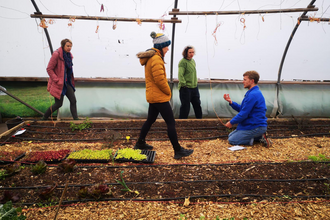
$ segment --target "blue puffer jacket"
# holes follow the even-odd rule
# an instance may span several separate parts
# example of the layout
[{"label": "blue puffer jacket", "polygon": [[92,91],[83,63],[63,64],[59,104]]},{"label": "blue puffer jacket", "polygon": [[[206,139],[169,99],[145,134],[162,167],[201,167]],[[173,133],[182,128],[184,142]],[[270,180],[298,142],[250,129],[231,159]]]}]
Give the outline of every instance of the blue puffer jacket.
[{"label": "blue puffer jacket", "polygon": [[239,113],[229,122],[233,125],[238,123],[237,130],[251,130],[260,127],[267,126],[267,121],[266,112],[267,110],[264,97],[260,90],[258,86],[254,86],[254,87],[247,91],[245,95],[241,105],[235,102],[232,102],[231,107]]}]

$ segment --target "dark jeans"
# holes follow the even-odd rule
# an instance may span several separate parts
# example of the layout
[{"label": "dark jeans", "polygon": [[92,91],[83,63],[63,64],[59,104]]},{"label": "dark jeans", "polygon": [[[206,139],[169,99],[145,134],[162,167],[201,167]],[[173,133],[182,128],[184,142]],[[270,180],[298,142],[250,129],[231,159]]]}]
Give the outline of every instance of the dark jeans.
[{"label": "dark jeans", "polygon": [[145,139],[152,125],[156,120],[158,116],[159,112],[167,124],[167,130],[168,136],[172,144],[175,151],[179,151],[182,147],[179,145],[176,131],[175,126],[175,121],[172,109],[169,102],[165,102],[167,103],[149,103],[148,115],[146,121],[143,125],[141,129],[140,135],[139,139],[143,140]]},{"label": "dark jeans", "polygon": [[[70,110],[73,117],[73,119],[77,119],[78,117],[77,113],[76,100],[75,94],[73,89],[71,86],[67,86],[66,96],[67,96],[70,102]],[[50,115],[61,107],[63,103],[64,96],[62,94],[60,99],[54,98],[55,100],[55,104],[48,108],[43,117],[45,119],[47,119]]]},{"label": "dark jeans", "polygon": [[202,117],[202,111],[200,97],[199,91],[197,86],[196,88],[180,88],[180,91],[179,89],[181,103],[179,119],[187,119],[189,114],[190,108],[190,102],[192,105],[195,113],[195,117],[198,119],[201,119]]}]

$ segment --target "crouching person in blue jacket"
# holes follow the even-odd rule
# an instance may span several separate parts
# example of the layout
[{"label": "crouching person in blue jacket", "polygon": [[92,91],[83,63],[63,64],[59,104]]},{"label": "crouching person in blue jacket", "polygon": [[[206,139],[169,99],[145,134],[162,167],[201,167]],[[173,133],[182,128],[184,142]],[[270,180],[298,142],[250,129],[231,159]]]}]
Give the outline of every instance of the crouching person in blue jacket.
[{"label": "crouching person in blue jacket", "polygon": [[244,88],[248,89],[242,101],[241,105],[237,103],[232,101],[229,94],[224,94],[224,98],[229,104],[232,108],[238,112],[238,114],[228,122],[224,125],[231,129],[234,124],[238,124],[236,130],[230,133],[228,140],[230,144],[235,145],[253,145],[254,141],[259,141],[264,144],[265,147],[270,147],[271,143],[266,137],[267,125],[267,121],[266,112],[267,110],[264,97],[262,93],[259,88],[258,83],[260,76],[256,71],[248,71],[243,74],[243,82]]}]

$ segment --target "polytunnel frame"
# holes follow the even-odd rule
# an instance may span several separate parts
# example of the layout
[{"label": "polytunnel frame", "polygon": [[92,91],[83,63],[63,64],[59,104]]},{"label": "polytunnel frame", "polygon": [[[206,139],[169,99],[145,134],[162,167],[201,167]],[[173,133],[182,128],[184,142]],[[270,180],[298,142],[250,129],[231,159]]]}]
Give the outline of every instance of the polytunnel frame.
[{"label": "polytunnel frame", "polygon": [[[315,8],[314,4],[316,0],[312,0],[306,8],[288,9],[260,10],[233,11],[202,11],[198,12],[190,11],[180,11],[177,8],[178,4],[178,0],[174,0],[174,7],[170,13],[169,11],[169,15],[173,15],[171,21],[165,21],[171,23],[172,23],[172,36],[170,70],[170,85],[171,93],[173,90],[173,58],[174,54],[175,32],[175,27],[176,23],[180,23],[182,21],[177,20],[176,15],[221,15],[244,14],[252,14],[271,13],[275,13],[298,12],[303,11],[303,14],[299,17],[297,22],[290,36],[286,46],[284,50],[278,72],[278,77],[276,85],[276,93],[273,110],[270,115],[271,117],[275,117],[281,113],[279,100],[279,93],[281,82],[281,78],[283,66],[287,53],[293,38],[299,26],[301,21],[307,21],[309,20],[306,15],[308,11],[318,11],[318,8]],[[34,0],[31,1],[35,8],[36,12],[33,16],[32,14],[31,17],[43,19],[43,17],[54,18],[54,16],[48,15],[43,15],[40,11],[37,5]],[[53,49],[50,37],[47,28],[44,28],[47,39],[50,49],[51,54],[53,54]],[[83,19],[94,20],[99,18],[94,17],[79,16]],[[69,16],[57,16],[56,18],[66,19]],[[319,18],[318,21],[329,21],[329,19],[325,19]],[[126,19],[122,21],[132,21],[132,19]],[[152,18],[147,22],[154,22]],[[110,20],[109,18],[104,20]],[[173,101],[171,96],[171,102]],[[59,117],[59,110],[58,115]]]}]

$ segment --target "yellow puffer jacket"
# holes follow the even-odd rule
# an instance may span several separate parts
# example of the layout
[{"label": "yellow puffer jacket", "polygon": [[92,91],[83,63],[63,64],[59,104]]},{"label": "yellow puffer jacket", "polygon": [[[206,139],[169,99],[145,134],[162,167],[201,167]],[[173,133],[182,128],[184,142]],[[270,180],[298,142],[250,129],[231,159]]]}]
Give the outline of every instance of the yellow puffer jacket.
[{"label": "yellow puffer jacket", "polygon": [[148,103],[162,103],[170,101],[171,97],[171,92],[166,76],[165,68],[161,53],[158,49],[153,48],[147,51],[138,53],[137,56],[140,60],[141,65],[145,67],[145,72],[146,94],[146,98]]}]

